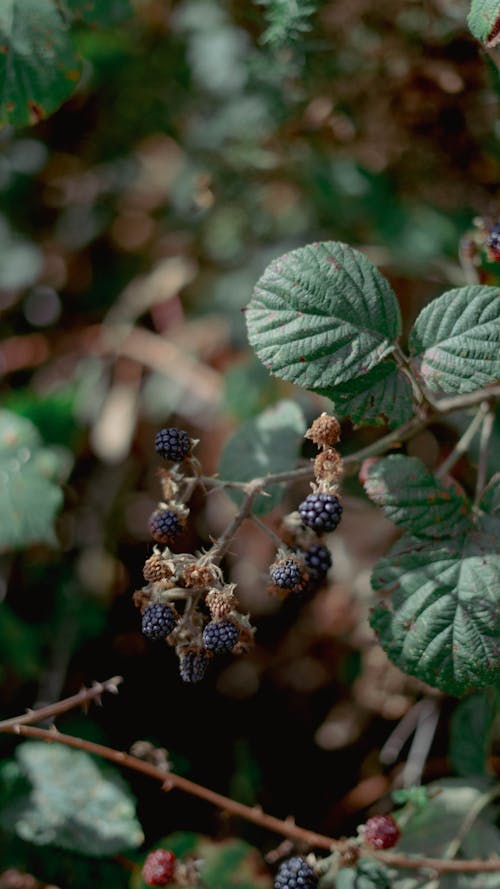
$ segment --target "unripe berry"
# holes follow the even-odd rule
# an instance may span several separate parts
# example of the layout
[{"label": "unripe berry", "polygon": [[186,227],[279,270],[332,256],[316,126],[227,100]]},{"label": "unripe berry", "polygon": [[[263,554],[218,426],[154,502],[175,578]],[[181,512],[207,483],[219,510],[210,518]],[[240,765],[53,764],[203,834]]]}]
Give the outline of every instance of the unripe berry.
[{"label": "unripe berry", "polygon": [[144,863],[142,871],[142,876],[145,883],[150,886],[157,887],[163,887],[173,882],[175,874],[175,856],[173,852],[165,849],[157,849],[149,854]]},{"label": "unripe berry", "polygon": [[397,843],[400,837],[400,830],[394,818],[390,815],[377,815],[370,818],[361,829],[361,833],[366,843],[379,851],[391,848]]}]

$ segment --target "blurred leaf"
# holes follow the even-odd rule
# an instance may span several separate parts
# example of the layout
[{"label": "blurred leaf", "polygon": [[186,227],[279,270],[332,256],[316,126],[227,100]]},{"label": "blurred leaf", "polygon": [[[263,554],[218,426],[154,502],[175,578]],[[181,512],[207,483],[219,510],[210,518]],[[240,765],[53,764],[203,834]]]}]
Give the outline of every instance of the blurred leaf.
[{"label": "blurred leaf", "polygon": [[268,373],[261,363],[255,360],[251,360],[242,364],[238,364],[229,368],[225,375],[225,399],[228,410],[236,417],[241,420],[246,420],[253,416],[265,407],[267,403],[271,402],[276,394],[276,382]]},{"label": "blurred leaf", "polygon": [[473,688],[481,688],[494,684],[500,671],[500,652],[498,641],[500,630],[500,611],[498,597],[500,586],[500,556],[497,542],[488,536],[473,532],[456,538],[429,542],[405,535],[375,567],[372,579],[373,589],[391,591],[391,602],[382,601],[372,611],[371,624],[388,656],[400,669],[449,694],[461,695]]},{"label": "blurred leaf", "polygon": [[127,18],[132,14],[132,10],[129,0],[63,0],[63,7],[78,19],[83,21],[88,24],[106,27],[118,24]]},{"label": "blurred leaf", "polygon": [[387,424],[397,426],[409,420],[413,413],[413,398],[411,385],[406,375],[402,373],[393,360],[389,359],[374,367],[365,374],[346,383],[340,384],[331,389],[320,390],[322,394],[330,398],[338,415],[349,417],[353,423],[360,425],[376,425]]},{"label": "blurred leaf", "polygon": [[74,404],[75,396],[73,390],[69,388],[47,394],[42,397],[28,387],[10,392],[4,400],[4,407],[16,414],[28,418],[37,428],[46,444],[58,444],[71,447],[75,444],[76,430],[76,421],[74,415]]},{"label": "blurred leaf", "polygon": [[11,761],[2,766],[2,782],[7,774],[11,787],[15,776],[13,771],[16,767],[19,777],[29,781],[31,789],[22,791],[0,809],[0,821],[5,830],[14,830],[22,839],[41,845],[52,844],[91,856],[111,855],[139,846],[143,840],[142,830],[135,814],[135,805],[129,792],[119,775],[108,768],[104,773],[86,753],[69,749],[57,744],[49,745],[42,742],[25,742],[16,749],[16,764]]},{"label": "blurred leaf", "polygon": [[467,20],[470,29],[474,36],[489,47],[496,45],[499,39],[500,33],[500,4],[499,0],[472,0],[470,12]]},{"label": "blurred leaf", "polygon": [[316,10],[317,2],[303,2],[297,3],[296,0],[254,0],[260,5],[266,7],[265,14],[267,26],[261,37],[261,42],[279,48],[284,46],[296,40],[307,31],[311,30],[309,19]]},{"label": "blurred leaf", "polygon": [[[272,473],[285,472],[295,468],[306,425],[301,409],[293,402],[284,400],[243,424],[227,443],[222,453],[219,464],[219,476],[225,481],[247,481]],[[255,501],[255,512],[262,514],[271,510],[277,506],[283,495],[283,485],[272,485],[268,495],[261,494]],[[240,504],[243,496],[239,491],[228,490],[228,494],[236,503]]]},{"label": "blurred leaf", "polygon": [[427,804],[429,800],[429,795],[427,787],[423,786],[414,786],[407,788],[402,788],[392,791],[391,796],[394,802],[401,806],[409,803],[419,808],[424,808]]},{"label": "blurred leaf", "polygon": [[2,482],[0,489],[0,509],[2,516],[0,535],[0,548],[20,548],[36,542],[42,542],[55,545],[54,520],[63,500],[62,491],[54,481],[59,467],[57,456],[49,450],[42,448],[38,432],[31,422],[4,410],[0,412],[0,471]]},{"label": "blurred leaf", "polygon": [[18,233],[11,229],[6,220],[0,216],[0,256],[2,260],[0,264],[0,289],[21,289],[34,283],[38,276],[42,266],[42,257],[38,248],[31,242],[21,237]]},{"label": "blurred leaf", "polygon": [[42,663],[40,637],[35,627],[30,626],[18,618],[4,601],[0,605],[0,648],[2,652],[2,670],[9,666],[20,678],[31,678],[37,675]]},{"label": "blurred leaf", "polygon": [[500,296],[497,288],[482,286],[469,286],[448,291],[425,307],[417,318],[410,337],[410,349],[424,383],[431,389],[459,393],[472,391],[494,381],[500,377]]},{"label": "blurred leaf", "polygon": [[305,246],[273,261],[258,282],[246,314],[250,342],[260,359],[271,373],[309,389],[324,390],[360,377],[380,362],[391,350],[391,344],[402,328],[397,300],[388,282],[362,253],[338,241]]},{"label": "blurred leaf", "polygon": [[80,77],[80,63],[76,56],[63,18],[52,0],[3,0],[0,10],[0,82],[2,86],[2,97],[0,101],[0,123],[9,123],[19,126],[36,123],[47,116],[57,108],[71,95]]},{"label": "blurred leaf", "polygon": [[258,761],[253,752],[250,744],[246,739],[242,738],[235,743],[234,754],[235,752],[235,766],[231,781],[229,794],[231,798],[250,806],[258,805],[259,788],[261,784],[262,776]]},{"label": "blurred leaf", "polygon": [[360,858],[356,868],[345,868],[341,869],[335,881],[335,889],[392,889],[393,884],[391,877],[391,873],[387,867],[381,863],[369,858]]},{"label": "blurred leaf", "polygon": [[430,472],[418,458],[401,455],[393,455],[377,460],[369,466],[364,487],[371,500],[383,508],[388,518],[411,533],[423,538],[436,538],[451,537],[461,534],[471,526],[470,504],[455,486],[438,479]]},{"label": "blurred leaf", "polygon": [[[197,834],[189,832],[177,832],[161,840],[159,844],[155,844],[155,848],[169,848],[178,858],[185,857],[199,858],[203,861],[201,873],[203,885],[207,889],[271,889],[272,881],[262,857],[259,851],[241,839],[231,839],[217,842]],[[131,879],[131,889],[142,889],[146,886],[138,870]]]},{"label": "blurred leaf", "polygon": [[479,509],[481,512],[479,522],[482,529],[486,532],[500,538],[500,473],[496,473],[491,479],[488,485],[482,495],[479,504]]},{"label": "blurred leaf", "polygon": [[453,768],[459,775],[467,776],[474,775],[484,775],[488,773],[487,764],[487,759],[491,737],[491,731],[495,714],[495,695],[492,688],[469,696],[458,704],[453,714],[450,727],[450,739],[449,758]]},{"label": "blurred leaf", "polygon": [[[460,860],[471,858],[486,858],[500,853],[500,832],[494,825],[494,807],[487,807],[491,785],[481,780],[470,780],[466,783],[461,779],[447,778],[428,786],[431,798],[427,807],[415,813],[406,824],[397,849],[402,853],[438,857],[446,856],[448,847],[460,831],[473,807],[484,805],[474,822],[466,831],[456,858]],[[468,874],[445,874],[440,876],[438,889],[498,889],[498,873],[472,873]],[[393,878],[390,889],[424,889],[425,884],[420,877],[400,871]]]}]

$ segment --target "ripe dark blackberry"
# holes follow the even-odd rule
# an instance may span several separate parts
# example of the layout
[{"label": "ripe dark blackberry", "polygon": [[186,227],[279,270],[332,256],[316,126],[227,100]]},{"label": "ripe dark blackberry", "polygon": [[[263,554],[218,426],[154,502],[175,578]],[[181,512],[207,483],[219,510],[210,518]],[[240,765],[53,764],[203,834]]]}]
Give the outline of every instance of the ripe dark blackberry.
[{"label": "ripe dark blackberry", "polygon": [[175,873],[175,863],[176,857],[174,853],[165,849],[158,849],[148,854],[144,863],[142,871],[142,876],[145,883],[150,886],[157,887],[165,886],[174,881]]},{"label": "ripe dark blackberry", "polygon": [[314,544],[309,547],[305,553],[305,563],[309,571],[310,577],[315,583],[319,583],[325,578],[332,563],[330,551],[325,547],[319,544]]},{"label": "ripe dark blackberry", "polygon": [[303,524],[313,529],[319,534],[326,531],[333,531],[338,525],[340,521],[342,513],[342,507],[338,499],[335,495],[324,493],[312,493],[300,504],[298,510]]},{"label": "ripe dark blackberry", "polygon": [[284,861],[280,866],[274,882],[274,889],[316,889],[318,882],[318,878],[315,874],[312,868],[304,858],[299,856],[295,856]]},{"label": "ripe dark blackberry", "polygon": [[204,678],[209,662],[207,654],[203,651],[189,651],[180,658],[179,667],[181,677],[184,682],[189,683],[196,683],[200,681]]},{"label": "ripe dark blackberry", "polygon": [[289,559],[281,559],[272,566],[271,565],[270,576],[274,584],[281,589],[290,592],[301,592],[307,584],[308,578],[303,565],[297,559],[291,558]]},{"label": "ripe dark blackberry", "polygon": [[157,542],[165,544],[171,543],[179,534],[182,530],[182,525],[177,512],[169,509],[157,509],[151,516],[149,520],[149,529],[152,536]]},{"label": "ripe dark blackberry", "polygon": [[162,457],[173,462],[181,462],[187,455],[191,448],[191,441],[187,433],[183,430],[174,427],[161,429],[155,436],[155,449]]},{"label": "ripe dark blackberry", "polygon": [[162,640],[171,634],[177,622],[177,617],[176,613],[172,607],[168,605],[160,603],[156,603],[147,607],[142,616],[142,632],[149,640]]},{"label": "ripe dark blackberry", "polygon": [[400,837],[400,830],[394,818],[390,815],[377,815],[370,818],[361,829],[362,835],[366,843],[378,850],[383,850],[391,848],[397,843]]},{"label": "ripe dark blackberry", "polygon": [[232,651],[239,638],[239,633],[238,629],[231,621],[223,620],[212,621],[207,624],[203,632],[203,643],[206,649],[215,653],[224,653]]}]

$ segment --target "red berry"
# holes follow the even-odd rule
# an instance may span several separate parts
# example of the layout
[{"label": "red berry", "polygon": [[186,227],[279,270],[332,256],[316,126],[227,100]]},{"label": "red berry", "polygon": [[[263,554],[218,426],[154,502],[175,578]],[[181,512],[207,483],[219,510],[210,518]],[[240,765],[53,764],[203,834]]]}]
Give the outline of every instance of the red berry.
[{"label": "red berry", "polygon": [[380,850],[388,849],[394,846],[398,841],[400,837],[400,830],[394,818],[390,815],[377,815],[370,818],[362,828],[362,834],[365,842],[374,848]]},{"label": "red berry", "polygon": [[175,855],[171,851],[163,849],[157,849],[148,855],[143,865],[142,874],[144,880],[147,885],[155,887],[160,887],[165,886],[172,882],[174,878],[175,864]]}]

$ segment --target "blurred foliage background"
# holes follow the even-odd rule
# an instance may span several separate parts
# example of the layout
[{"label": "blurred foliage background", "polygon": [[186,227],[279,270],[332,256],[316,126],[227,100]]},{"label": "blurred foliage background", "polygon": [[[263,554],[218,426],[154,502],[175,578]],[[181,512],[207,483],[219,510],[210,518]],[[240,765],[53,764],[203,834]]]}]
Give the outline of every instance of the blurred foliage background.
[{"label": "blurred foliage background", "polygon": [[[497,219],[500,156],[499,75],[493,62],[466,30],[466,0],[334,0],[305,4],[294,18],[283,14],[284,3],[220,0],[135,0],[132,6],[115,0],[102,18],[76,20],[71,33],[83,62],[82,79],[71,99],[53,116],[30,127],[0,129],[0,276],[2,404],[7,411],[0,433],[2,477],[29,446],[30,459],[9,503],[4,494],[0,570],[0,711],[6,716],[74,692],[82,683],[119,673],[126,677],[123,691],[100,711],[66,717],[67,730],[124,749],[140,738],[168,748],[174,768],[196,780],[327,833],[348,832],[388,790],[393,777],[379,765],[378,750],[421,691],[388,663],[367,627],[370,567],[394,539],[394,528],[363,498],[357,481],[348,480],[344,521],[332,544],[334,567],[331,584],[303,608],[276,602],[265,591],[273,544],[252,527],[244,528],[226,565],[258,627],[256,649],[245,658],[226,661],[198,688],[181,687],[173,653],[145,644],[130,595],[142,583],[141,566],[151,551],[146,522],[159,495],[153,437],[160,425],[180,425],[201,441],[196,452],[207,474],[215,472],[222,446],[239,425],[282,397],[295,398],[310,421],[326,404],[319,398],[272,380],[248,350],[242,309],[258,276],[272,257],[315,239],[344,240],[363,249],[394,283],[407,327],[429,298],[464,281],[457,246],[476,216]],[[148,846],[171,830],[188,829],[219,837],[236,832],[265,850],[273,841],[252,827],[232,824],[197,800],[163,795],[145,779],[128,775]],[[122,861],[91,862],[1,834],[2,867],[23,867],[43,881],[69,886],[128,885],[129,873]],[[196,498],[181,549],[194,551],[223,529],[231,514],[230,500],[218,494]],[[420,435],[408,448],[432,466],[449,448],[461,423],[460,417]],[[345,426],[345,453],[379,433]],[[18,510],[35,513],[33,532],[15,530]],[[295,487],[272,517],[294,508],[305,489]],[[446,751],[448,724],[443,720],[436,739],[436,757]],[[473,470],[465,457],[458,472],[466,488]],[[2,735],[0,751],[9,756],[15,744]],[[496,282],[495,267],[485,264],[484,280]],[[439,774],[447,767],[438,758],[429,765]]]}]

